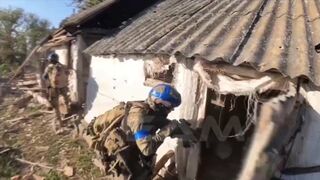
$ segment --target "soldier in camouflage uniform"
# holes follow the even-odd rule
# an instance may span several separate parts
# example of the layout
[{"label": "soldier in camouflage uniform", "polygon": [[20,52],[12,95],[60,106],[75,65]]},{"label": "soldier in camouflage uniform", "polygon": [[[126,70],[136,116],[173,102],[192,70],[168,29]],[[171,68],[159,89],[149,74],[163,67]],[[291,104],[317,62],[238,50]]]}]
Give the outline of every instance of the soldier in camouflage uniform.
[{"label": "soldier in camouflage uniform", "polygon": [[[114,171],[126,177],[125,179],[144,179],[151,179],[155,155],[156,151],[166,137],[173,136],[177,133],[179,133],[178,122],[175,120],[168,120],[167,115],[176,107],[180,105],[181,101],[181,97],[177,90],[169,85],[161,84],[151,89],[147,100],[143,101],[127,102],[125,106],[121,105],[117,106],[107,114],[110,118],[110,112],[118,111],[119,109],[124,108],[126,109],[126,114],[122,120],[119,128],[116,128],[107,135],[102,141],[103,148],[99,150],[103,150],[107,153],[105,160],[109,163],[105,163],[107,173]],[[93,132],[102,131],[101,122],[93,122]]]},{"label": "soldier in camouflage uniform", "polygon": [[[68,69],[63,64],[59,63],[59,56],[54,53],[50,53],[47,59],[49,62],[48,66],[46,68],[42,77],[46,82],[49,96],[49,101],[54,109],[56,116],[56,118],[53,123],[54,129],[56,132],[56,121],[58,121],[58,123],[59,127],[63,127],[61,115],[66,115],[68,112],[69,99],[68,94]],[[63,101],[62,104],[59,100],[60,94]]]}]

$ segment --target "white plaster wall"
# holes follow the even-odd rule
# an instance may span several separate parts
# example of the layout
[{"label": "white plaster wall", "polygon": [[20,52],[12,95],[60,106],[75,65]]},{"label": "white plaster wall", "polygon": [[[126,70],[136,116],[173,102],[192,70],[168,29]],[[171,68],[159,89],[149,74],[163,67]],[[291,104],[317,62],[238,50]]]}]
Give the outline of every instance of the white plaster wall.
[{"label": "white plaster wall", "polygon": [[181,105],[177,108],[171,114],[170,112],[169,118],[175,119],[179,119],[194,120],[195,107],[196,101],[196,94],[198,83],[198,74],[195,72],[187,68],[184,63],[180,63],[176,65],[176,69],[174,73],[174,78],[173,83],[175,87],[181,95],[182,99]]},{"label": "white plaster wall", "polygon": [[[192,120],[194,115],[196,90],[198,77],[196,73],[191,70],[186,68],[184,64],[177,64],[176,69],[174,73],[174,79],[172,83],[181,95],[182,99],[181,105],[169,114],[168,119],[175,120],[181,119]],[[158,148],[157,153],[157,161],[160,158],[170,150],[176,151],[178,144],[178,139],[166,138],[163,144]],[[179,153],[179,159],[176,153],[177,158],[179,162],[178,162],[181,168],[180,172],[182,171],[183,177],[185,177],[186,173],[185,169],[187,165],[187,156],[183,156],[181,159]]]},{"label": "white plaster wall", "polygon": [[83,39],[79,34],[76,39],[77,40],[72,41],[71,45],[70,50],[72,61],[70,72],[69,84],[71,101],[74,103],[83,103],[84,99],[84,92],[83,73],[83,60],[84,62],[83,53],[84,48],[85,50],[86,45]]},{"label": "white plaster wall", "polygon": [[[304,115],[305,122],[303,127],[301,133],[299,133],[295,141],[295,144],[291,154],[288,163],[287,167],[301,167],[320,166],[320,154],[319,156],[320,148],[320,93],[320,89],[310,86],[304,88],[304,95],[309,104],[306,108],[306,111]],[[283,176],[285,180],[320,180],[320,173],[313,173],[311,174],[307,174],[291,176]]]},{"label": "white plaster wall", "polygon": [[[177,64],[175,73],[174,84],[177,89],[180,93],[182,97],[182,103],[178,109],[170,114],[169,118],[176,119],[185,119],[190,121],[194,121],[194,126],[197,120],[198,114],[197,115],[198,108],[200,104],[196,96],[197,94],[198,80],[199,78],[197,73],[186,67],[191,61],[185,60],[178,64]],[[191,180],[196,178],[197,171],[199,159],[199,151],[200,149],[198,145],[195,145],[191,148],[186,148],[179,146],[177,142],[174,146],[170,146],[176,148],[176,153],[177,167],[180,179],[187,180]],[[172,144],[178,140],[176,140],[171,143]]]},{"label": "white plaster wall", "polygon": [[79,44],[76,39],[75,41],[73,41],[70,47],[70,55],[72,60],[71,60],[69,72],[69,83],[70,95],[70,99],[72,103],[76,103],[79,102],[79,96],[78,94],[79,90],[77,74],[80,69],[77,67],[79,67],[79,63],[81,63],[81,59],[79,62],[79,58],[78,51],[80,50],[79,48]]},{"label": "white plaster wall", "polygon": [[93,56],[91,61],[90,70],[90,76],[88,82],[87,88],[86,107],[86,112],[85,121],[90,122],[94,117],[99,115],[110,109],[122,101],[145,100],[149,92],[150,88],[143,85],[144,80],[143,61],[142,59],[122,59],[122,61],[117,58],[109,57],[99,57]]},{"label": "white plaster wall", "polygon": [[63,45],[63,46],[56,47],[54,50],[54,51],[59,57],[59,61],[61,64],[68,65],[68,47],[67,45]]}]

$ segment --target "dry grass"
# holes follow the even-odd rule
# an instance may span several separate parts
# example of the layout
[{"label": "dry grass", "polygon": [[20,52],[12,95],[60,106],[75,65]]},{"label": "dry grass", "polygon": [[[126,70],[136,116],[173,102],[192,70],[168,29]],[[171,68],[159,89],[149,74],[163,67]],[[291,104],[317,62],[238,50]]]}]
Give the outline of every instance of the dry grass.
[{"label": "dry grass", "polygon": [[0,109],[0,113],[3,115],[0,119],[0,147],[9,147],[15,150],[0,155],[0,179],[7,179],[17,174],[24,175],[32,170],[36,174],[44,177],[50,180],[68,179],[57,171],[44,169],[37,167],[32,168],[28,165],[22,164],[15,161],[15,157],[19,157],[28,160],[28,161],[41,163],[59,169],[63,168],[66,165],[74,167],[76,175],[72,179],[95,179],[103,176],[98,168],[95,167],[92,162],[93,152],[88,149],[86,143],[79,139],[73,139],[71,134],[72,128],[63,135],[56,135],[52,129],[51,119],[53,118],[53,114],[44,114],[36,118],[12,123],[7,121],[37,111],[44,108],[34,103],[29,103],[29,105],[23,109],[15,109],[6,105],[13,101],[16,97],[6,97]]}]

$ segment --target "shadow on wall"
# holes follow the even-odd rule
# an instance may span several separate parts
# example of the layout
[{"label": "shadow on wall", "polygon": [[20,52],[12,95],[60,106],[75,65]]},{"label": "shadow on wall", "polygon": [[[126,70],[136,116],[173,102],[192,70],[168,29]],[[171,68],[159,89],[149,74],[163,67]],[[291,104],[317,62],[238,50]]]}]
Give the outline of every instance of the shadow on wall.
[{"label": "shadow on wall", "polygon": [[[318,155],[320,146],[319,142],[320,134],[320,104],[319,100],[320,96],[320,89],[312,86],[307,91],[307,103],[305,106],[305,111],[303,114],[304,122],[301,130],[298,134],[294,142],[294,145],[291,154],[289,155],[289,159],[286,167],[305,167],[318,166],[320,163],[320,159]],[[297,178],[297,175],[285,175],[283,176],[285,180],[303,179],[306,180],[319,180],[319,173],[307,173],[305,174],[300,174]]]},{"label": "shadow on wall", "polygon": [[320,125],[320,114],[311,106],[307,105],[304,115],[304,123],[301,130],[297,135],[295,139],[294,144],[292,151],[289,155],[289,158],[286,167],[286,173],[283,174],[283,180],[293,180],[297,179],[306,180],[318,180],[320,175],[316,172],[311,171],[308,173],[303,174],[297,173],[299,174],[294,174],[296,170],[292,171],[291,167],[301,167],[305,168],[314,166],[318,166],[320,163],[320,159],[318,155],[320,145],[318,142],[320,135],[319,131]]},{"label": "shadow on wall", "polygon": [[92,109],[94,100],[96,99],[98,93],[99,87],[95,79],[92,75],[92,68],[90,68],[90,72],[88,80],[87,88],[86,105],[85,112],[86,114]]}]

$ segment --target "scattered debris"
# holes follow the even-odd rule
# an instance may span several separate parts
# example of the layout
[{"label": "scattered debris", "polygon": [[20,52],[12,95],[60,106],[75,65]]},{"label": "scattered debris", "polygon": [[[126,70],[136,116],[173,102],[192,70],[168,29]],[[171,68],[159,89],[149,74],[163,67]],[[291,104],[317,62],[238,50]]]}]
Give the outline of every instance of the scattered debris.
[{"label": "scattered debris", "polygon": [[49,147],[50,146],[35,146],[35,149],[39,151],[48,151]]},{"label": "scattered debris", "polygon": [[39,87],[32,88],[22,87],[20,88],[19,89],[19,90],[28,91],[44,91],[47,89],[37,88]]},{"label": "scattered debris", "polygon": [[73,120],[73,119],[77,119],[78,115],[77,114],[73,114],[75,115],[72,115],[66,118],[62,119],[62,121]]},{"label": "scattered debris", "polygon": [[69,131],[65,128],[61,127],[62,128],[56,129],[58,130],[54,129],[55,134],[58,135],[62,135],[67,132]]},{"label": "scattered debris", "polygon": [[93,160],[93,164],[97,167],[103,172],[104,172],[105,168],[105,167],[101,161],[95,158]]},{"label": "scattered debris", "polygon": [[23,180],[33,180],[33,174],[34,173],[30,172],[29,173],[25,175],[20,179]]},{"label": "scattered debris", "polygon": [[45,98],[45,97],[40,94],[42,93],[31,91],[26,91],[27,94],[32,95],[33,98],[39,103],[46,106],[47,107],[51,107],[51,105],[47,98]]},{"label": "scattered debris", "polygon": [[0,150],[0,155],[5,153],[11,150],[11,148],[6,148],[8,149],[5,149],[1,151]]},{"label": "scattered debris", "polygon": [[169,84],[171,83],[167,83],[165,82],[160,80],[149,78],[148,78],[144,81],[144,85],[146,86],[153,87],[159,84]]},{"label": "scattered debris", "polygon": [[65,166],[63,170],[64,175],[66,175],[68,177],[72,177],[74,174],[74,168],[70,166]]},{"label": "scattered debris", "polygon": [[52,167],[42,164],[28,161],[20,158],[16,158],[16,160],[22,163],[27,164],[34,166],[42,167],[42,168],[55,170],[58,171],[62,172],[65,170],[61,169]]},{"label": "scattered debris", "polygon": [[[0,112],[2,115],[0,118],[0,175],[0,179],[31,180],[58,179],[65,179],[67,175],[73,179],[97,179],[103,176],[102,172],[93,164],[92,159],[94,153],[88,149],[85,142],[79,138],[72,139],[70,124],[76,125],[80,117],[76,116],[67,117],[64,121],[68,121],[68,128],[64,128],[58,136],[51,129],[51,120],[56,117],[54,110],[49,110],[50,104],[37,84],[32,85],[36,79],[32,74],[24,74],[23,77],[27,81],[18,84],[24,86],[17,86],[17,81],[13,81],[8,88],[8,94],[0,97]],[[46,107],[39,105],[46,104]],[[60,163],[65,160],[65,164]]]},{"label": "scattered debris", "polygon": [[14,106],[19,109],[27,106],[27,104],[31,101],[32,97],[31,95],[26,95],[24,96],[13,103],[13,107]]},{"label": "scattered debris", "polygon": [[8,122],[13,123],[17,121],[27,120],[29,118],[25,117],[17,117],[19,118],[15,118],[10,120],[5,121]]},{"label": "scattered debris", "polygon": [[55,112],[53,111],[43,110],[39,110],[39,112],[49,114],[53,114]]},{"label": "scattered debris", "polygon": [[17,84],[18,87],[27,86],[33,85],[37,85],[38,81],[37,83],[37,80],[31,80],[27,81],[21,80],[23,81],[18,81]]},{"label": "scattered debris", "polygon": [[20,175],[16,175],[10,178],[12,180],[20,180],[21,178],[21,176]]},{"label": "scattered debris", "polygon": [[34,180],[45,180],[45,178],[41,176],[39,176],[35,174],[32,175],[32,176]]},{"label": "scattered debris", "polygon": [[16,118],[9,120],[5,121],[8,122],[13,123],[17,121],[27,120],[28,119],[37,117],[43,115],[43,113],[41,112],[35,112],[28,114],[28,115]]}]

